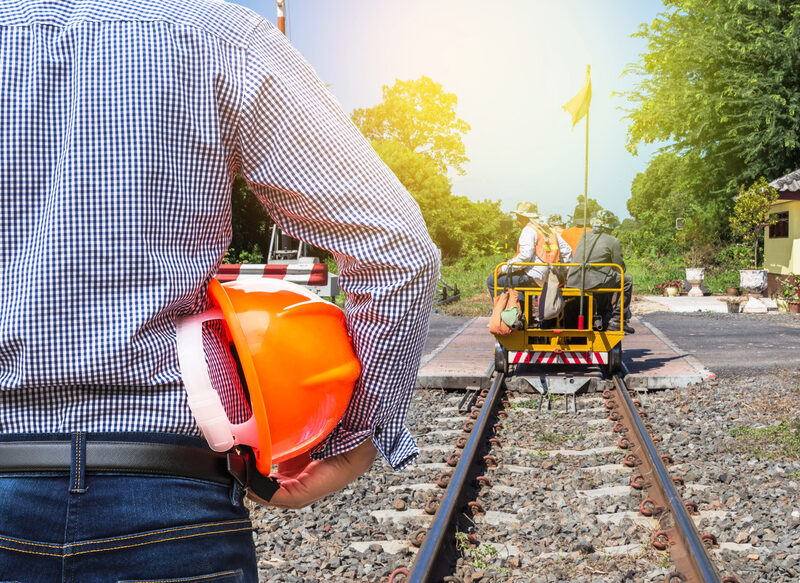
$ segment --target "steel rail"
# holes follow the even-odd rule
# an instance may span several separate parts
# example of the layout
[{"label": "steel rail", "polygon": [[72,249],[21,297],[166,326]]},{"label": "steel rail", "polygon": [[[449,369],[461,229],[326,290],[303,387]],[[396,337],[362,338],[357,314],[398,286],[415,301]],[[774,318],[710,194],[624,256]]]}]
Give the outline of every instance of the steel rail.
[{"label": "steel rail", "polygon": [[436,575],[446,566],[444,561],[440,560],[444,544],[449,536],[454,542],[455,534],[454,529],[456,514],[460,508],[465,487],[477,453],[487,433],[489,420],[504,386],[505,374],[498,374],[493,383],[458,463],[434,518],[432,525],[417,555],[408,578],[408,583],[426,583],[442,579]]},{"label": "steel rail", "polygon": [[[623,416],[629,423],[629,428],[635,435],[635,447],[631,450],[641,450],[643,457],[640,461],[646,467],[642,472],[646,487],[655,487],[654,497],[665,505],[659,509],[658,519],[662,529],[667,522],[668,529],[674,529],[678,539],[677,542],[669,538],[670,554],[679,576],[674,579],[692,583],[720,583],[720,577],[709,557],[704,544],[692,519],[689,515],[681,498],[635,407],[621,376],[615,374],[613,381],[622,398],[624,406],[621,410]],[[650,474],[652,481],[647,480],[646,474]],[[667,581],[673,580],[669,575]]]}]

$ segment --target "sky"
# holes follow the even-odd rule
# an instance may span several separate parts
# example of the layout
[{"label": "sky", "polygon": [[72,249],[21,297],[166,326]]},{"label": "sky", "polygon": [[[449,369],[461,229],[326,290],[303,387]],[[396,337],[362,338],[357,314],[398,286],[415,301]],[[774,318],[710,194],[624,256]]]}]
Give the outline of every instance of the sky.
[{"label": "sky", "polygon": [[[451,175],[454,193],[475,200],[500,200],[503,210],[512,210],[520,200],[537,202],[540,213],[570,215],[584,188],[585,118],[572,130],[570,115],[560,108],[583,86],[587,64],[591,65],[593,94],[590,111],[588,195],[622,218],[628,216],[626,205],[634,176],[645,169],[656,146],[641,146],[636,158],[625,150],[627,122],[624,118],[625,99],[611,94],[629,89],[637,82],[634,76],[621,76],[626,65],[637,61],[646,47],[643,40],[630,38],[640,24],[649,22],[665,8],[660,0],[346,0],[287,0],[287,36],[325,82],[348,114],[357,108],[370,107],[382,101],[382,86],[427,75],[458,98],[457,115],[472,127],[464,139],[468,159],[463,176]],[[237,0],[273,22],[277,21],[274,0]]]}]

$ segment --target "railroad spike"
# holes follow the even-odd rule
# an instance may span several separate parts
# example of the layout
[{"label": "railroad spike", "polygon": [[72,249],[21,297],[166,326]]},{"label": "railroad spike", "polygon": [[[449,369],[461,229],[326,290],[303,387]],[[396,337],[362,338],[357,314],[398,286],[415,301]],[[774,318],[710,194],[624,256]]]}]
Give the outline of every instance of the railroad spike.
[{"label": "railroad spike", "polygon": [[[407,580],[409,573],[408,569],[404,568],[398,568],[393,571],[388,579],[388,583],[399,583],[403,581]],[[414,546],[419,546],[418,544]]]}]

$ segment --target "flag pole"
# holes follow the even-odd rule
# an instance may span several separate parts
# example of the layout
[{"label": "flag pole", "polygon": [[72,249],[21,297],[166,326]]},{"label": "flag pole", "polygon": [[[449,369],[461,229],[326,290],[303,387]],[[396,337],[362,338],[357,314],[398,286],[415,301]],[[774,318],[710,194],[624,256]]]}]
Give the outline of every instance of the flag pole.
[{"label": "flag pole", "polygon": [[[586,118],[585,172],[584,183],[583,227],[583,234],[582,238],[583,244],[583,256],[581,270],[580,308],[578,329],[584,330],[584,308],[586,255],[587,239],[586,241],[587,227],[588,187],[588,158],[589,150],[588,146],[589,132],[589,110],[587,107]],[[587,65],[587,75],[591,67]]]}]

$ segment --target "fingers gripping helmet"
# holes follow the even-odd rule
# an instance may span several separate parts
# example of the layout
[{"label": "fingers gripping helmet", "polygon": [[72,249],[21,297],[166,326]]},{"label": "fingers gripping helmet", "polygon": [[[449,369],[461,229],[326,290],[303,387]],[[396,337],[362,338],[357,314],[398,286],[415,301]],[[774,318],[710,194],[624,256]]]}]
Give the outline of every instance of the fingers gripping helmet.
[{"label": "fingers gripping helmet", "polygon": [[[297,285],[277,279],[254,279],[230,282],[223,285],[216,280],[211,281],[208,291],[214,306],[205,312],[181,318],[177,322],[178,358],[191,409],[204,436],[214,451],[226,451],[237,445],[250,445],[254,451],[258,470],[265,475],[269,475],[272,464],[297,456],[321,442],[337,424],[348,405],[360,368],[345,326],[344,314],[339,308]],[[237,352],[253,415],[242,424],[231,424],[216,391],[212,389],[202,343],[202,324],[210,320],[222,320]]]}]

